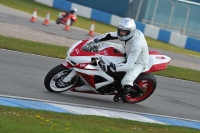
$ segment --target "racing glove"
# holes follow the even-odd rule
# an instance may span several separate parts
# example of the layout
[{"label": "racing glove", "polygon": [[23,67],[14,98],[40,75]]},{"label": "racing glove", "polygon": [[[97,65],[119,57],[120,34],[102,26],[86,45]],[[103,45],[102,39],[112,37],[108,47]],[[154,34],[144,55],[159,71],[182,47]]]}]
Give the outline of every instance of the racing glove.
[{"label": "racing glove", "polygon": [[93,41],[96,43],[100,42],[99,41],[98,37],[97,39],[96,37]]},{"label": "racing glove", "polygon": [[116,72],[116,69],[115,64],[111,63],[110,63],[109,67],[108,65],[100,65],[100,67],[104,70],[102,71],[108,72],[112,72],[112,73]]}]

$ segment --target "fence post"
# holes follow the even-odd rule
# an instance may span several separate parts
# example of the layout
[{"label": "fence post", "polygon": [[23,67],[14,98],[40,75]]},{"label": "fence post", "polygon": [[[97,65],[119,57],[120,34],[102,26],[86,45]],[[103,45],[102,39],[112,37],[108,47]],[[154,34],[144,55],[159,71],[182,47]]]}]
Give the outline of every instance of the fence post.
[{"label": "fence post", "polygon": [[169,27],[170,27],[173,16],[174,11],[175,7],[175,5],[173,1],[171,0],[170,1],[171,5],[172,3],[172,8],[169,19],[168,23],[167,28],[169,31]]},{"label": "fence post", "polygon": [[183,30],[183,34],[185,34],[187,27],[187,25],[190,13],[190,8],[187,4],[185,5],[188,10],[187,12],[185,21]]},{"label": "fence post", "polygon": [[136,16],[135,21],[138,21],[138,19],[140,12],[143,1],[144,0],[140,0],[139,6],[138,9]]},{"label": "fence post", "polygon": [[158,0],[156,0],[156,2],[153,13],[151,23],[152,26],[154,21],[154,20],[156,13],[159,1],[158,3]]}]

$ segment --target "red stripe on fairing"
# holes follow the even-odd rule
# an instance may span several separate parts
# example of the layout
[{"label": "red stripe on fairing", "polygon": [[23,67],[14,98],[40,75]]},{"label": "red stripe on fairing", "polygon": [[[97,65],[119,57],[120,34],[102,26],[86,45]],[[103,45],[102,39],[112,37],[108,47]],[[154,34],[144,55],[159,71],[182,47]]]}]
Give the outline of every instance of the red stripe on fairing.
[{"label": "red stripe on fairing", "polygon": [[163,70],[167,68],[167,65],[171,62],[166,62],[168,63],[157,64],[153,65],[148,71],[145,72],[154,72]]},{"label": "red stripe on fairing", "polygon": [[91,87],[96,88],[95,85],[94,79],[94,75],[89,75],[79,72],[77,72],[78,74],[84,78]]},{"label": "red stripe on fairing", "polygon": [[69,63],[65,61],[66,62],[64,62],[61,64],[67,68],[72,68],[73,66]]},{"label": "red stripe on fairing", "polygon": [[75,68],[77,68],[87,70],[99,71],[100,70],[96,69],[84,68],[89,64],[91,63],[80,63],[76,65],[75,64]]},{"label": "red stripe on fairing", "polygon": [[[88,43],[89,38],[88,40],[85,40],[75,47],[70,54],[70,56],[96,56],[100,55],[111,56],[123,56],[123,52],[122,54],[121,52],[117,50],[116,49],[117,53],[113,51],[115,50],[112,49],[114,49],[113,47],[109,47],[102,50],[98,52],[92,52],[84,51],[83,52],[82,47],[87,41]],[[77,52],[78,51],[80,52]]]},{"label": "red stripe on fairing", "polygon": [[149,55],[161,55],[161,53],[157,51],[149,51]]}]

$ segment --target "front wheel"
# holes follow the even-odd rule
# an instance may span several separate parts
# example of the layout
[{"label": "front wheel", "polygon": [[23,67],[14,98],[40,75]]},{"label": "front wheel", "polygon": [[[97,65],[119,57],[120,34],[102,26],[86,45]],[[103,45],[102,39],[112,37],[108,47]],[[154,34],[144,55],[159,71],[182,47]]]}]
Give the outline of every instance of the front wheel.
[{"label": "front wheel", "polygon": [[72,78],[66,81],[62,81],[74,70],[69,69],[65,67],[61,64],[55,67],[47,73],[47,74],[44,80],[44,84],[47,90],[51,92],[63,92],[71,89],[75,86],[78,81],[79,77],[78,78],[77,74],[72,76],[73,77],[69,77]]},{"label": "front wheel", "polygon": [[[155,90],[157,83],[156,79],[154,75],[150,73],[143,73],[145,74],[140,74],[137,79],[136,79],[134,83],[138,85],[142,90],[144,93],[143,95],[135,96],[133,93],[132,95],[130,90],[130,92],[125,94],[122,98],[123,103],[124,102],[131,103],[137,103],[142,101],[148,98]],[[135,90],[137,86],[135,84],[132,89]]]},{"label": "front wheel", "polygon": [[57,18],[56,20],[56,24],[60,24],[62,19],[63,18]]}]

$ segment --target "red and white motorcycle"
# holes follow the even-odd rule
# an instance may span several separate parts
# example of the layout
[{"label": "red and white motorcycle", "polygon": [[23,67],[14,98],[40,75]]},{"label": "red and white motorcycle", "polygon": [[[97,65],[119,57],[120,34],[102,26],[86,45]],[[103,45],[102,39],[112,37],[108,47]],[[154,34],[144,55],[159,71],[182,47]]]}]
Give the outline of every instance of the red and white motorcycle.
[{"label": "red and white motorcycle", "polygon": [[[108,95],[115,95],[119,92],[123,90],[121,85],[121,81],[125,73],[126,72],[119,72],[113,73],[106,69],[110,62],[115,64],[127,61],[123,56],[124,50],[121,44],[118,44],[110,42],[101,42],[97,44],[94,44],[93,39],[87,39],[85,40],[81,40],[75,43],[72,47],[68,49],[66,58],[64,62],[50,70],[46,76],[44,82],[45,88],[51,92],[63,92],[68,90],[76,92],[95,94]],[[140,74],[134,82],[134,86],[130,92],[126,92],[122,97],[123,102],[133,103],[137,103],[142,101],[148,98],[154,91],[156,87],[157,83],[155,76],[150,72],[160,71],[166,69],[171,59],[169,56],[163,55],[155,51],[150,52],[148,67]]]},{"label": "red and white motorcycle", "polygon": [[68,20],[69,18],[70,20],[70,26],[72,26],[75,21],[76,23],[77,18],[76,14],[72,14],[69,12],[70,13],[63,12],[62,11],[61,16],[59,16],[56,20],[56,24],[62,24],[66,25],[66,24]]}]

